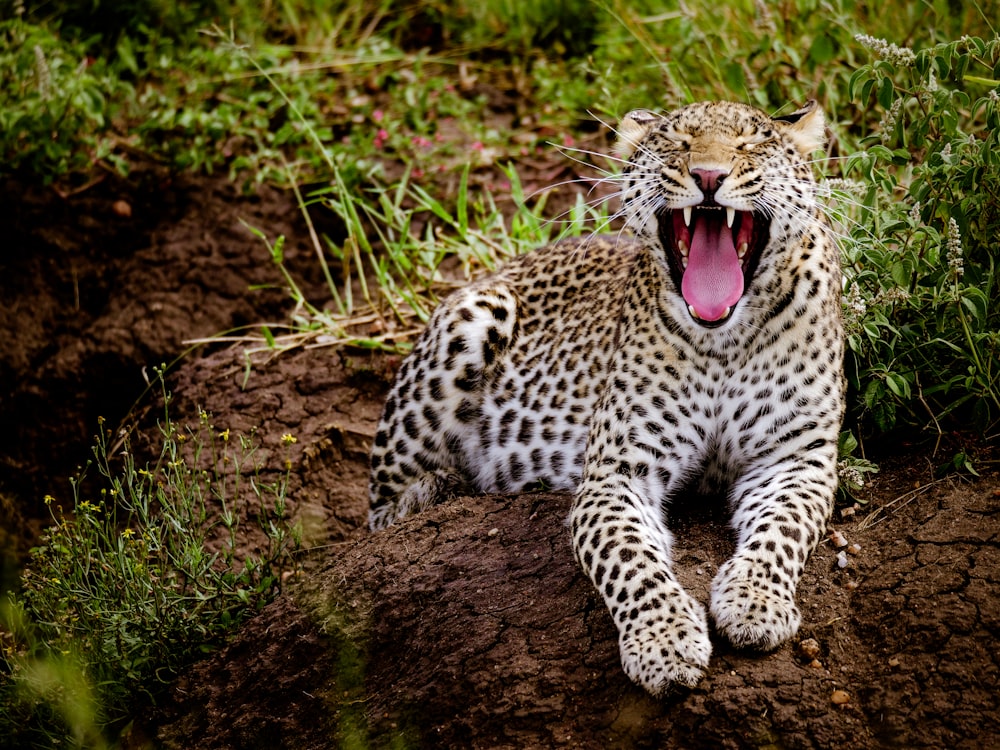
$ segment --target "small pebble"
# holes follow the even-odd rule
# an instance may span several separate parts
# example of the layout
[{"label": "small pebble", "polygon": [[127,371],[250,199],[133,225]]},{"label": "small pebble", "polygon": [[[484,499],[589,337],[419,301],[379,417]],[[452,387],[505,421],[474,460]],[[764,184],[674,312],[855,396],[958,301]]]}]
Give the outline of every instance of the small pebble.
[{"label": "small pebble", "polygon": [[831,695],[831,702],[837,705],[843,705],[850,702],[850,695],[846,691],[838,689],[833,691]]},{"label": "small pebble", "polygon": [[848,590],[853,590],[857,589],[859,584],[857,580],[851,579],[844,583],[844,588]]},{"label": "small pebble", "polygon": [[813,659],[808,665],[809,668],[816,669],[823,669],[823,664],[817,659]]},{"label": "small pebble", "polygon": [[499,529],[494,527],[494,528],[490,529],[488,533],[488,537],[493,537],[497,536],[500,532],[499,533]]},{"label": "small pebble", "polygon": [[847,567],[849,563],[845,551],[840,551],[837,555],[837,563],[838,567],[842,569]]},{"label": "small pebble", "polygon": [[807,638],[798,643],[798,650],[802,655],[811,659],[814,659],[820,655],[821,649],[819,642],[813,638]]},{"label": "small pebble", "polygon": [[888,660],[888,665],[893,668],[899,667],[901,663],[900,659],[897,657],[893,657]]},{"label": "small pebble", "polygon": [[861,546],[857,543],[853,543],[847,546],[846,552],[850,554],[855,555],[859,554],[861,550]]},{"label": "small pebble", "polygon": [[830,531],[830,539],[834,546],[839,548],[847,546],[848,542],[841,532],[837,530]]}]

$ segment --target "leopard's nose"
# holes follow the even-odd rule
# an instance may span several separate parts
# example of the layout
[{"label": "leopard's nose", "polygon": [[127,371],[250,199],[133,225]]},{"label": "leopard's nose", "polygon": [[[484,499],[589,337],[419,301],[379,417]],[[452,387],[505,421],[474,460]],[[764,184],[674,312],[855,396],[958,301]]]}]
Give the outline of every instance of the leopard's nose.
[{"label": "leopard's nose", "polygon": [[708,169],[692,168],[690,172],[695,181],[697,186],[704,195],[706,201],[713,199],[715,193],[721,184],[728,175],[729,171],[714,169]]}]

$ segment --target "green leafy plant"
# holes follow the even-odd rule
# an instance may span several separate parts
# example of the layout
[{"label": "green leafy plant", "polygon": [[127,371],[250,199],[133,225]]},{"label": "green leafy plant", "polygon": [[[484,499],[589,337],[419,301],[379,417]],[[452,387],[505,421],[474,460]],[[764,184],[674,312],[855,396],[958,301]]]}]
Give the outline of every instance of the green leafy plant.
[{"label": "green leafy plant", "polygon": [[970,425],[983,432],[995,429],[1000,419],[1000,291],[995,247],[1000,225],[1000,41],[968,37],[915,52],[879,39],[861,38],[880,58],[855,73],[849,91],[865,107],[878,107],[884,116],[877,131],[863,140],[868,149],[849,158],[845,172],[862,175],[866,184],[854,227],[846,241],[849,376],[865,410],[883,430],[902,422],[941,429],[942,422]]},{"label": "green leafy plant", "polygon": [[110,73],[103,63],[87,59],[81,44],[64,41],[43,27],[32,26],[17,18],[0,23],[0,121],[0,156],[3,172],[38,175],[49,181],[69,172],[88,172],[93,164],[109,157],[113,148],[110,138],[110,99],[129,94],[130,86]]},{"label": "green leafy plant", "polygon": [[855,452],[859,449],[859,444],[853,433],[849,431],[842,431],[839,436],[838,443],[838,458],[837,469],[839,481],[839,494],[842,499],[863,502],[859,496],[860,491],[866,486],[867,475],[878,473],[878,466],[872,462],[860,456],[856,456]]},{"label": "green leafy plant", "polygon": [[[44,746],[54,737],[69,735],[78,743],[99,744],[105,726],[119,727],[143,696],[150,701],[179,670],[221,644],[241,623],[275,596],[299,539],[285,511],[288,461],[272,482],[265,482],[257,435],[239,436],[215,427],[203,411],[195,427],[183,428],[166,415],[160,426],[162,445],[156,464],[140,468],[126,436],[118,446],[102,420],[93,453],[100,489],[90,498],[82,478],[73,483],[73,512],[65,513],[48,497],[53,520],[22,574],[19,592],[8,595],[0,669],[0,720],[12,737]],[[241,551],[241,525],[250,523],[262,540],[254,553]],[[281,439],[286,447],[295,440],[288,434]]]}]

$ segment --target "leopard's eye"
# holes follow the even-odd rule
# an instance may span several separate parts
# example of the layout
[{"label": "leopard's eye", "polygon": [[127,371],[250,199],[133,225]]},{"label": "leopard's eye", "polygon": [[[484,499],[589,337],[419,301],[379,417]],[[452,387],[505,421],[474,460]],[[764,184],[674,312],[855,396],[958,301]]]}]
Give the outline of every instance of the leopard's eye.
[{"label": "leopard's eye", "polygon": [[664,137],[668,140],[673,147],[680,151],[686,152],[690,150],[690,139],[686,136],[676,131],[668,130],[663,133]]},{"label": "leopard's eye", "polygon": [[736,148],[740,151],[749,151],[758,146],[775,140],[777,136],[775,132],[771,130],[766,130],[760,132],[744,135],[738,141]]}]

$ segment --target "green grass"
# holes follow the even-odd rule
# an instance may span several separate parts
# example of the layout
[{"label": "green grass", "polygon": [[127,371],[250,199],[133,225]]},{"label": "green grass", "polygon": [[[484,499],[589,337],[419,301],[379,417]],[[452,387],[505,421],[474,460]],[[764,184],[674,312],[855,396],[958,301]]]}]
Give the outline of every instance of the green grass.
[{"label": "green grass", "polygon": [[[334,164],[334,184],[299,198],[304,206],[318,203],[335,213],[346,226],[346,238],[339,245],[310,231],[318,262],[322,266],[330,295],[325,305],[308,300],[284,265],[282,236],[272,242],[261,229],[251,228],[266,244],[297,306],[283,334],[268,326],[259,335],[249,334],[233,338],[246,344],[248,355],[269,349],[280,350],[305,344],[347,344],[357,347],[405,351],[442,296],[511,257],[546,243],[609,225],[610,219],[603,206],[591,207],[580,194],[571,208],[555,218],[547,218],[545,194],[529,204],[513,166],[499,168],[508,179],[513,211],[501,211],[491,193],[472,194],[468,186],[469,169],[462,171],[454,204],[441,200],[411,180],[409,170],[391,187],[373,187],[354,194],[347,191],[342,177]],[[340,269],[335,280],[330,268]],[[441,271],[447,258],[450,270]],[[415,232],[418,222],[424,229]]]}]

